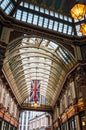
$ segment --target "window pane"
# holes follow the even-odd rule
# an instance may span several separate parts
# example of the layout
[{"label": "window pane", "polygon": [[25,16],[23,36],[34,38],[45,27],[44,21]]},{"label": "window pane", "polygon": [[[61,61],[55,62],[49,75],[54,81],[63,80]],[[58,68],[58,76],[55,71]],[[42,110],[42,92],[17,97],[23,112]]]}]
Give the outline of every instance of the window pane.
[{"label": "window pane", "polygon": [[24,3],[24,7],[28,8],[28,3]]},{"label": "window pane", "polygon": [[45,14],[49,14],[49,10],[45,9]]},{"label": "window pane", "polygon": [[27,12],[23,11],[22,17],[22,21],[25,21],[26,23],[27,16]]},{"label": "window pane", "polygon": [[63,26],[62,22],[61,24],[60,22],[59,25],[58,31],[61,32],[62,32]]},{"label": "window pane", "polygon": [[37,25],[38,20],[38,16],[36,15],[34,15],[33,22],[33,24]]},{"label": "window pane", "polygon": [[55,13],[55,17],[59,18],[58,17],[58,13]]},{"label": "window pane", "polygon": [[43,25],[43,17],[40,16],[39,19],[38,25],[41,26]]},{"label": "window pane", "polygon": [[52,11],[50,11],[50,15],[53,16],[54,16],[54,12]]},{"label": "window pane", "polygon": [[44,8],[40,8],[40,12],[44,13]]},{"label": "window pane", "polygon": [[38,11],[39,11],[39,7],[37,6],[35,6],[35,10]]},{"label": "window pane", "polygon": [[34,5],[30,4],[30,8],[29,6],[30,9],[34,9]]},{"label": "window pane", "polygon": [[46,18],[45,17],[43,27],[47,28],[48,25],[48,21],[50,21]]},{"label": "window pane", "polygon": [[1,5],[1,8],[4,10],[7,6],[9,4],[10,0],[4,0]]},{"label": "window pane", "polygon": [[53,20],[49,20],[49,29],[52,29],[53,27]]},{"label": "window pane", "polygon": [[17,10],[16,19],[20,20],[21,19],[21,15],[22,11],[21,10]]},{"label": "window pane", "polygon": [[32,23],[33,14],[31,13],[29,13],[28,16],[27,22],[30,23]]},{"label": "window pane", "polygon": [[53,30],[57,31],[58,24],[59,23],[55,21],[54,24]]},{"label": "window pane", "polygon": [[6,8],[5,13],[8,14],[12,11],[12,10],[14,6],[15,5],[11,4]]}]

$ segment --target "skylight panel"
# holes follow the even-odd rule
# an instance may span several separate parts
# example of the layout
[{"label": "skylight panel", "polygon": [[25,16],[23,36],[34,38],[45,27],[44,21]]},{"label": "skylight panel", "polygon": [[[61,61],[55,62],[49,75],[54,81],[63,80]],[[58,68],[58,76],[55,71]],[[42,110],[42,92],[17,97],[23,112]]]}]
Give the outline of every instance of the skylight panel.
[{"label": "skylight panel", "polygon": [[43,25],[43,17],[40,16],[39,18],[38,25],[41,26]]},{"label": "skylight panel", "polygon": [[66,54],[64,52],[60,47],[59,50],[64,57],[67,58]]},{"label": "skylight panel", "polygon": [[67,33],[67,25],[65,24],[63,29],[63,33]]},{"label": "skylight panel", "polygon": [[80,25],[76,25],[76,31],[78,36],[82,36],[82,33],[78,30],[80,30]]},{"label": "skylight panel", "polygon": [[10,0],[4,0],[1,4],[1,8],[4,10],[10,2]]},{"label": "skylight panel", "polygon": [[28,40],[28,38],[25,38],[22,40],[22,45],[23,43],[23,42],[27,42]]},{"label": "skylight panel", "polygon": [[39,11],[39,7],[37,6],[35,6],[35,11]]},{"label": "skylight panel", "polygon": [[53,30],[57,31],[58,26],[58,22],[55,21],[54,23]]},{"label": "skylight panel", "polygon": [[33,20],[33,24],[36,25],[37,25],[38,21],[38,16],[36,15],[34,15]]},{"label": "skylight panel", "polygon": [[27,18],[27,12],[23,11],[22,17],[22,21],[26,22]]},{"label": "skylight panel", "polygon": [[72,18],[69,17],[68,20],[70,22],[72,22]]},{"label": "skylight panel", "polygon": [[21,1],[20,6],[23,6],[23,2],[22,3]]},{"label": "skylight panel", "polygon": [[53,28],[53,20],[49,20],[49,24],[48,28],[51,29]]},{"label": "skylight panel", "polygon": [[74,19],[74,21],[75,23],[79,21],[78,19]]},{"label": "skylight panel", "polygon": [[44,8],[40,8],[40,12],[43,13],[44,13]]},{"label": "skylight panel", "polygon": [[49,19],[48,18],[44,18],[44,22],[43,27],[46,28],[48,27],[48,23]]},{"label": "skylight panel", "polygon": [[32,13],[28,13],[28,17],[27,21],[28,23],[32,23],[33,15]]},{"label": "skylight panel", "polygon": [[59,16],[60,19],[63,19],[63,15],[61,13]]},{"label": "skylight panel", "polygon": [[53,16],[54,16],[54,12],[52,11],[50,11],[50,15]]},{"label": "skylight panel", "polygon": [[46,46],[46,45],[48,42],[49,41],[45,39],[44,38],[41,44],[41,45]]},{"label": "skylight panel", "polygon": [[33,10],[34,9],[34,5],[30,4],[29,8]]},{"label": "skylight panel", "polygon": [[74,35],[74,31],[72,31],[72,35]]},{"label": "skylight panel", "polygon": [[66,58],[67,58],[65,54],[64,53],[60,47],[59,50],[57,52],[61,59],[67,64],[68,63]]},{"label": "skylight panel", "polygon": [[25,2],[24,5],[24,7],[28,8],[29,4]]},{"label": "skylight panel", "polygon": [[21,16],[22,12],[21,10],[17,10],[16,17],[17,20],[21,20]]},{"label": "skylight panel", "polygon": [[58,45],[51,41],[50,41],[49,45],[54,49],[55,49],[59,46]]},{"label": "skylight panel", "polygon": [[5,13],[8,14],[12,11],[12,10],[14,6],[12,3],[6,8]]},{"label": "skylight panel", "polygon": [[55,17],[58,18],[58,13],[55,13]]},{"label": "skylight panel", "polygon": [[45,9],[45,14],[49,14],[49,10]]},{"label": "skylight panel", "polygon": [[68,26],[68,34],[70,35],[72,32],[72,27],[70,26]]},{"label": "skylight panel", "polygon": [[29,41],[30,42],[28,43],[35,44],[35,38],[30,38]]},{"label": "skylight panel", "polygon": [[66,16],[64,16],[64,20],[67,21],[68,17]]},{"label": "skylight panel", "polygon": [[63,26],[62,22],[61,24],[60,22],[59,25],[58,31],[61,32],[62,32]]}]

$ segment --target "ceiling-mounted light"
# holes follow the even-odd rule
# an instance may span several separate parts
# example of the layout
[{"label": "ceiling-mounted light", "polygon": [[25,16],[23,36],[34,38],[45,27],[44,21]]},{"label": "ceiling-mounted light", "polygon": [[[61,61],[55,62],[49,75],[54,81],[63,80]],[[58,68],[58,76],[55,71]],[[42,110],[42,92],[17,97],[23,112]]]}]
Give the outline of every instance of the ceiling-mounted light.
[{"label": "ceiling-mounted light", "polygon": [[82,24],[80,27],[80,32],[84,35],[86,35],[86,24]]},{"label": "ceiling-mounted light", "polygon": [[78,19],[79,20],[85,15],[86,11],[86,6],[84,2],[82,1],[78,1],[71,10],[71,15],[74,19]]}]

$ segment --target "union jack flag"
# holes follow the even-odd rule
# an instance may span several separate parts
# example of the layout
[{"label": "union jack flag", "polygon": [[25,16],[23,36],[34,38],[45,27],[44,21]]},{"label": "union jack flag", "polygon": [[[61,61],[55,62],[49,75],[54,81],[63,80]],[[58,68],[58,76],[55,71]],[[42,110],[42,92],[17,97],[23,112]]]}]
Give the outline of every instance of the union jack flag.
[{"label": "union jack flag", "polygon": [[30,99],[31,102],[39,102],[40,98],[40,80],[32,80],[31,85]]}]

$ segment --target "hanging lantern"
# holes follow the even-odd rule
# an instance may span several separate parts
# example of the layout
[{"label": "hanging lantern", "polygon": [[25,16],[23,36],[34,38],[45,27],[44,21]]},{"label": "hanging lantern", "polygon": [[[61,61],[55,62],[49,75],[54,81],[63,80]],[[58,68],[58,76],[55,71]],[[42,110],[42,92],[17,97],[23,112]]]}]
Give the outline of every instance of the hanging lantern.
[{"label": "hanging lantern", "polygon": [[86,5],[82,4],[75,4],[73,8],[71,10],[71,15],[74,19],[78,19],[79,20],[85,15],[86,11]]},{"label": "hanging lantern", "polygon": [[82,24],[80,27],[80,32],[84,35],[86,35],[86,24]]},{"label": "hanging lantern", "polygon": [[38,106],[37,102],[34,103],[34,108],[37,108]]}]

